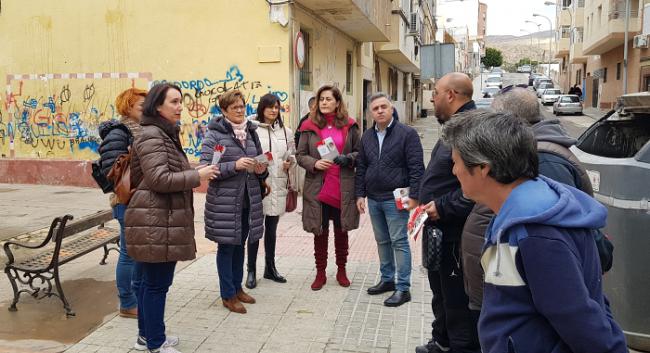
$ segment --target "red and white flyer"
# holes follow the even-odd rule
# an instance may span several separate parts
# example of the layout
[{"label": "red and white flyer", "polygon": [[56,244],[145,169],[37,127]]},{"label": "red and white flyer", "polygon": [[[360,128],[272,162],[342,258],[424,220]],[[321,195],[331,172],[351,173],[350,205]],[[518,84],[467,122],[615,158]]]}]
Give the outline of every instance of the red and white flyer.
[{"label": "red and white flyer", "polygon": [[257,156],[254,158],[257,162],[257,163],[265,165],[272,165],[273,163],[273,156],[272,152],[269,151]]},{"label": "red and white flyer", "polygon": [[218,164],[221,158],[225,152],[226,147],[222,145],[218,144],[214,147],[214,148],[212,160],[211,164],[214,165]]},{"label": "red and white flyer", "polygon": [[429,217],[425,210],[426,205],[420,205],[412,211],[410,215],[409,220],[407,224],[407,228],[408,236],[416,240],[425,222]]},{"label": "red and white flyer", "polygon": [[408,187],[404,188],[398,188],[393,191],[394,199],[398,210],[404,210],[408,209],[409,203],[409,190],[411,190]]},{"label": "red and white flyer", "polygon": [[317,144],[317,149],[322,159],[326,159],[332,161],[339,155],[338,149],[337,149],[333,139],[331,137],[327,137],[321,141]]}]

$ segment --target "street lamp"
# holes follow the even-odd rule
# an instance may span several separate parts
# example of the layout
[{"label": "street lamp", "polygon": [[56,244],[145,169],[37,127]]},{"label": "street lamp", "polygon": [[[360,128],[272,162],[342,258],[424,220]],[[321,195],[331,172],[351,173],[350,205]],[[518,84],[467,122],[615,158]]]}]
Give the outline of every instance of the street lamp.
[{"label": "street lamp", "polygon": [[[520,29],[521,32],[525,32],[526,33],[530,36],[530,40],[531,52],[534,51],[533,48],[533,39],[532,32],[524,29]],[[531,66],[532,69],[532,58],[530,63],[529,61],[529,63]]]},{"label": "street lamp", "polygon": [[[540,32],[541,32],[541,24],[531,20],[526,20],[525,23],[530,24],[536,25],[537,27],[537,31]],[[539,61],[540,65],[544,60],[543,56],[542,56]],[[538,37],[538,45],[541,48],[539,36]],[[543,54],[543,49],[541,51]]]},{"label": "street lamp", "polygon": [[534,12],[533,17],[541,17],[547,20],[548,21],[551,35],[549,45],[549,53],[548,70],[548,74],[550,78],[551,72],[552,47],[553,35],[553,27],[551,19],[546,16],[539,14],[535,13]]}]

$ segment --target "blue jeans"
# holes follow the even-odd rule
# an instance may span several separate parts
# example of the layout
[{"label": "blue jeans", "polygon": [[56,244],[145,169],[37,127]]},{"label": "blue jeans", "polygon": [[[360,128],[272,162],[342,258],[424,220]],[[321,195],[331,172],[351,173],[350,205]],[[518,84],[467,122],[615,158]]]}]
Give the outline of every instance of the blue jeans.
[{"label": "blue jeans", "polygon": [[156,349],[161,347],[166,340],[164,318],[164,314],[167,292],[173,281],[174,271],[177,262],[164,262],[162,263],[140,263],[143,275],[142,282],[138,292],[138,334],[147,339],[147,349]]},{"label": "blue jeans", "polygon": [[242,289],[243,269],[245,254],[244,246],[249,232],[249,209],[242,210],[241,244],[219,244],[217,249],[216,260],[217,268],[219,279],[220,292],[222,299],[230,299],[234,297],[238,291]]},{"label": "blue jeans", "polygon": [[136,296],[141,282],[142,276],[140,265],[136,262],[127,254],[124,223],[124,216],[127,206],[122,204],[117,204],[113,209],[113,217],[120,223],[120,253],[116,267],[116,282],[121,309],[131,309],[137,307],[137,300]]},{"label": "blue jeans", "polygon": [[381,280],[384,282],[395,282],[396,268],[397,272],[396,290],[403,291],[408,291],[410,287],[411,263],[411,255],[407,232],[407,225],[409,216],[409,212],[405,210],[398,210],[394,200],[378,201],[368,198],[368,208],[378,249],[378,253],[380,261]]}]

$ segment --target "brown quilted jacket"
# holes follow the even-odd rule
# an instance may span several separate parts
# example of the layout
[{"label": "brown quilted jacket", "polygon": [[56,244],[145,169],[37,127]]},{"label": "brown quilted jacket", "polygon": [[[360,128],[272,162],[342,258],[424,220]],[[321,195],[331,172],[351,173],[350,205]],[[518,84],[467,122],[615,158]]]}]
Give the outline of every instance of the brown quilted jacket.
[{"label": "brown quilted jacket", "polygon": [[160,117],[143,117],[141,121],[142,129],[141,133],[135,140],[132,147],[131,182],[137,189],[131,198],[125,214],[125,232],[128,255],[137,261],[150,263],[192,260],[195,256],[193,193],[192,189],[200,185],[199,173],[191,167],[180,143],[178,128]]}]

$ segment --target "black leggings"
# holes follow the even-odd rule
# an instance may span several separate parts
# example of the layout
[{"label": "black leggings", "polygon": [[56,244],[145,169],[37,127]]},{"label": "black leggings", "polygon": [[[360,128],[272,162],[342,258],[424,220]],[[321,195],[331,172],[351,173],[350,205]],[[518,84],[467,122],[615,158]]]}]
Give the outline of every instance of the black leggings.
[{"label": "black leggings", "polygon": [[[275,259],[275,255],[277,232],[280,216],[265,216],[264,221],[265,225],[264,238],[265,257],[266,263],[274,263]],[[259,241],[257,241],[248,245],[248,265],[249,271],[255,269],[259,245]]]}]

